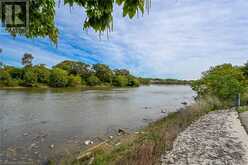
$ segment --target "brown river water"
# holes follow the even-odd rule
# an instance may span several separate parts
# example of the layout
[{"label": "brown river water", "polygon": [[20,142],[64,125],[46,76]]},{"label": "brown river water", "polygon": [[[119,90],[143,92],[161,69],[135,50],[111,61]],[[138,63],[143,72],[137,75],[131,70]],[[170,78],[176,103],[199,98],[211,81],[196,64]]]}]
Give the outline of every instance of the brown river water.
[{"label": "brown river water", "polygon": [[[0,163],[19,164],[27,164],[31,162],[43,162],[52,155],[56,155],[63,152],[73,152],[85,147],[84,141],[90,139],[95,142],[99,141],[99,138],[103,138],[111,135],[116,135],[118,129],[121,128],[132,132],[147,125],[147,124],[164,116],[169,112],[173,112],[183,107],[182,102],[192,103],[195,94],[189,86],[177,85],[152,85],[150,86],[142,86],[138,88],[118,88],[110,90],[91,90],[69,89],[30,89],[0,90]],[[166,113],[161,113],[162,109]]]}]

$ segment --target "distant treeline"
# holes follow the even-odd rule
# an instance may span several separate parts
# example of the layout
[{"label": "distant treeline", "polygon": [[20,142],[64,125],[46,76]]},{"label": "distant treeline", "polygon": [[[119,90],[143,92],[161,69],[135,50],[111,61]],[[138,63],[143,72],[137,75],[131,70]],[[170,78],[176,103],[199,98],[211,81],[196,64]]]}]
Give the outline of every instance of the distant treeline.
[{"label": "distant treeline", "polygon": [[150,83],[153,84],[158,84],[173,85],[183,85],[192,84],[193,81],[191,80],[185,80],[171,79],[162,79],[156,78],[154,79],[149,79]]},{"label": "distant treeline", "polygon": [[22,59],[23,68],[21,68],[0,64],[0,86],[5,87],[16,87],[20,86],[27,87],[70,87],[93,86],[105,86],[128,87],[136,87],[142,84],[149,84],[149,80],[132,76],[129,71],[125,69],[119,69],[111,70],[109,66],[104,64],[96,64],[92,65],[77,61],[64,61],[56,65],[51,68],[47,68],[44,64],[32,65],[33,55],[25,53]]}]

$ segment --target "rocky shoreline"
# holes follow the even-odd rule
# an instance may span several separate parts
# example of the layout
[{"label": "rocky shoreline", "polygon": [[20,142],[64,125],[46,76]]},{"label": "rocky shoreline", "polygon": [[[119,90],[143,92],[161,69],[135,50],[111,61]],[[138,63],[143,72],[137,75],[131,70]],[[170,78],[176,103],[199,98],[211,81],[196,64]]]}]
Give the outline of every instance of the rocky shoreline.
[{"label": "rocky shoreline", "polygon": [[210,112],[210,113],[202,117],[197,121],[190,126],[178,136],[173,145],[173,149],[167,153],[164,154],[161,158],[162,165],[172,164],[179,165],[248,165],[248,136],[241,124],[238,118],[238,113],[233,110],[220,110],[218,111]]}]

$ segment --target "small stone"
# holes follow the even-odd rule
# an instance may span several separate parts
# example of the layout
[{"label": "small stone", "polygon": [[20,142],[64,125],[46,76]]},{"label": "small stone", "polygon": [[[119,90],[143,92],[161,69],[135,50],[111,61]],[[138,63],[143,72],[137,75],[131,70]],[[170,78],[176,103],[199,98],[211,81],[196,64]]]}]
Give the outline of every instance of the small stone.
[{"label": "small stone", "polygon": [[128,132],[125,130],[120,128],[119,130],[118,128],[118,134],[126,134]]},{"label": "small stone", "polygon": [[161,113],[167,113],[166,110],[161,110]]},{"label": "small stone", "polygon": [[23,136],[28,136],[28,133],[24,133]]},{"label": "small stone", "polygon": [[30,145],[30,149],[36,146],[36,143],[33,143]]},{"label": "small stone", "polygon": [[54,149],[55,147],[54,143],[53,145],[52,143],[49,147],[51,148],[49,149]]},{"label": "small stone", "polygon": [[89,145],[94,143],[94,142],[90,140],[86,140],[84,143],[85,145]]},{"label": "small stone", "polygon": [[118,146],[122,143],[119,142],[114,145],[117,146]]}]

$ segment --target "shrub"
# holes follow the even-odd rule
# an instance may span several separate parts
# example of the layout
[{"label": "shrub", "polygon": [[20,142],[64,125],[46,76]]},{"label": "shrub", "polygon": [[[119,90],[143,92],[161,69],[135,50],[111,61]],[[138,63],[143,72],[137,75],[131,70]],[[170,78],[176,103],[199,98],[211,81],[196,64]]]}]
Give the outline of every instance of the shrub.
[{"label": "shrub", "polygon": [[128,79],[128,86],[134,87],[138,87],[140,84],[139,80],[134,77],[131,77],[131,75]]},{"label": "shrub", "polygon": [[35,86],[37,83],[37,74],[33,68],[31,67],[27,67],[24,69],[23,82],[25,86]]},{"label": "shrub", "polygon": [[112,80],[113,74],[112,70],[109,68],[110,67],[104,64],[96,64],[92,66],[94,67],[93,68],[95,71],[96,76],[100,79],[100,81],[104,82],[108,82],[108,83],[112,84]]},{"label": "shrub", "polygon": [[81,79],[81,84],[82,86],[86,86],[87,84],[85,80],[83,79]]},{"label": "shrub", "polygon": [[241,105],[248,105],[248,92],[246,89],[246,92],[241,95]]},{"label": "shrub", "polygon": [[12,67],[8,69],[8,71],[10,75],[13,79],[23,79],[24,69],[20,68],[16,68]]},{"label": "shrub", "polygon": [[124,87],[128,85],[128,78],[126,76],[120,75],[118,75],[114,77],[113,81],[113,85],[116,86],[120,87]]},{"label": "shrub", "polygon": [[2,70],[0,70],[0,80],[1,82],[11,79],[11,78],[10,74],[6,71]]},{"label": "shrub", "polygon": [[94,75],[91,75],[91,76],[87,78],[87,83],[89,86],[93,86],[100,85],[101,81],[100,82],[99,78]]},{"label": "shrub", "polygon": [[224,64],[215,67],[209,68],[211,69],[204,73],[201,79],[192,83],[192,89],[196,91],[200,97],[203,96],[209,95],[211,96],[215,96],[222,101],[234,101],[234,99],[239,93],[242,94],[245,92],[245,85],[246,87],[245,78],[240,68],[232,66],[231,64]]},{"label": "shrub", "polygon": [[67,72],[63,70],[58,68],[53,68],[55,69],[52,69],[49,79],[49,85],[53,87],[66,87],[68,83],[68,76]]},{"label": "shrub", "polygon": [[50,74],[50,70],[44,66],[43,65],[39,65],[34,67],[35,71],[37,74],[37,81],[40,83],[48,83],[49,81]]},{"label": "shrub", "polygon": [[80,76],[76,76],[70,75],[68,78],[68,86],[71,87],[77,87],[81,85],[81,77]]},{"label": "shrub", "polygon": [[22,83],[21,81],[20,83],[20,80],[11,79],[11,80],[6,82],[6,85],[9,87],[15,87]]},{"label": "shrub", "polygon": [[4,86],[9,86],[9,84],[12,80],[10,75],[7,71],[1,70],[0,73],[0,84]]}]

